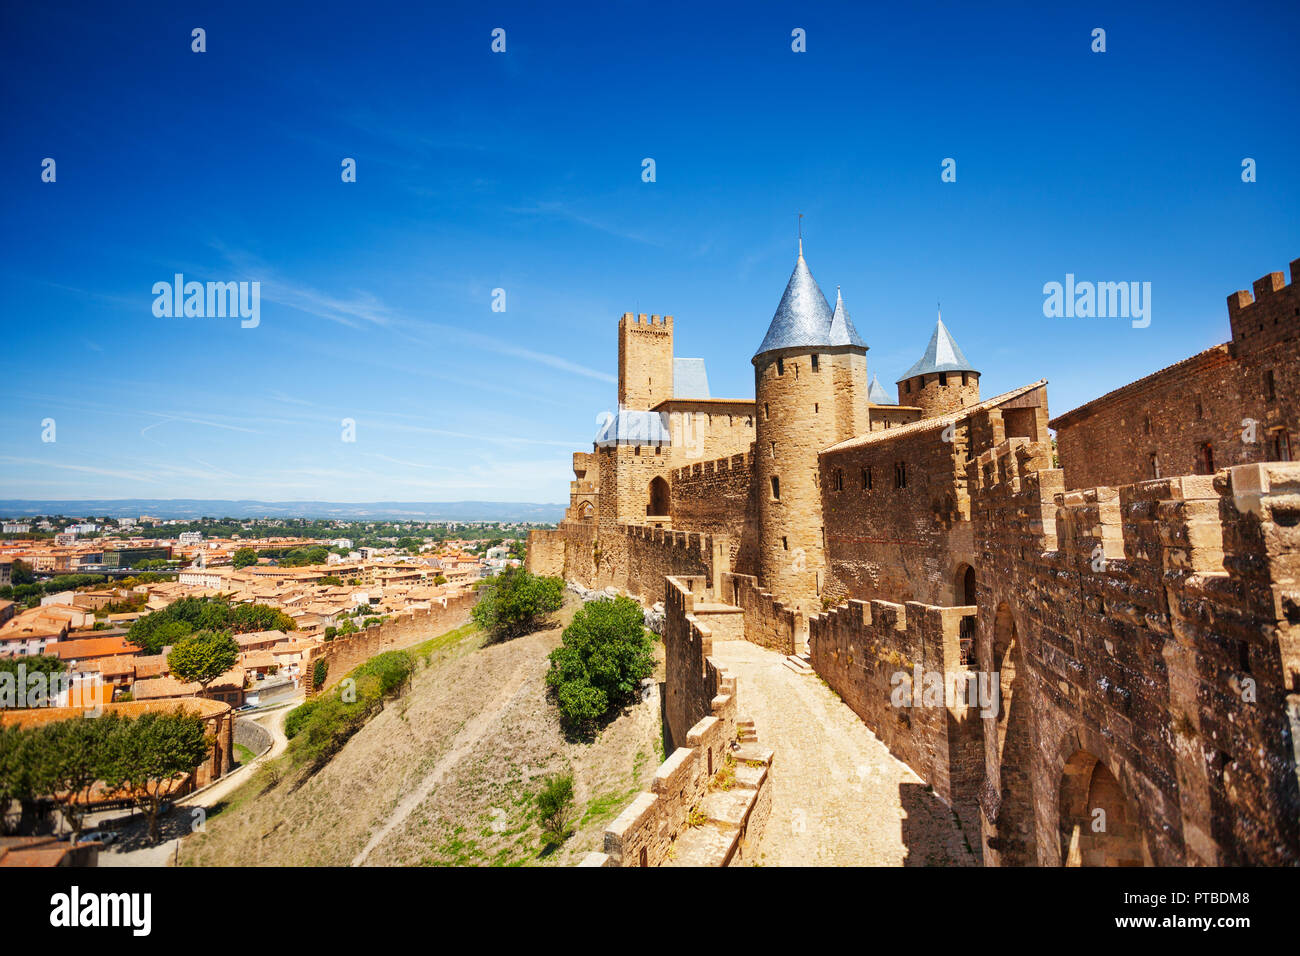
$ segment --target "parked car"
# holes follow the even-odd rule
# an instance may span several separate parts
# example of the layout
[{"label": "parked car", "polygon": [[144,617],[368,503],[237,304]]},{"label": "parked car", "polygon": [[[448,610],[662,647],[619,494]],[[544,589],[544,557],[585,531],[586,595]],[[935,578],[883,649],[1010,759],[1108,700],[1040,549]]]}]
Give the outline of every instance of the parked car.
[{"label": "parked car", "polygon": [[93,842],[97,842],[106,845],[111,844],[117,837],[117,833],[110,830],[94,830],[79,834],[74,843],[79,844]]}]

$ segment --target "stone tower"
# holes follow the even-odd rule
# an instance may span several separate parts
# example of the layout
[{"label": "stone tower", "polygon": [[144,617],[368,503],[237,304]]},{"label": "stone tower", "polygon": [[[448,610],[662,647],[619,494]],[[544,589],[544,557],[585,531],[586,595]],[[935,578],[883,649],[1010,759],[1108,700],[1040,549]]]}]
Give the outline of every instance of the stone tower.
[{"label": "stone tower", "polygon": [[673,316],[650,316],[625,313],[619,321],[618,376],[618,402],[621,407],[645,410],[673,397]]},{"label": "stone tower", "polygon": [[942,321],[940,316],[926,350],[922,357],[897,381],[899,405],[920,407],[923,419],[938,416],[978,403],[980,399],[979,384],[980,373],[970,364]]},{"label": "stone tower", "polygon": [[804,260],[801,243],[796,265],[763,342],[754,356],[756,404],[755,474],[758,485],[761,584],[781,600],[808,612],[820,612],[824,565],[824,539],[818,454],[829,445],[868,431],[866,346],[854,327],[840,296],[833,313]]}]

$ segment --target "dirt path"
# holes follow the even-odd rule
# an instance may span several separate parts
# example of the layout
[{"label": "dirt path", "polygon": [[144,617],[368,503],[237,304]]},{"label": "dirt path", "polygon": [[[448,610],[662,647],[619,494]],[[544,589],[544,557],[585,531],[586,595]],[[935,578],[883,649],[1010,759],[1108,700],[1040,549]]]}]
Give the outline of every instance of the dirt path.
[{"label": "dirt path", "polygon": [[456,736],[450,748],[415,788],[400,800],[382,826],[372,834],[365,846],[351,861],[352,866],[364,865],[368,856],[396,828],[402,825],[414,810],[419,807],[441,781],[447,772],[468,755],[478,741],[498,727],[503,714],[523,690],[531,669],[529,660],[515,669],[510,679],[494,699],[466,724]]},{"label": "dirt path", "polygon": [[761,745],[775,749],[772,814],[758,851],[760,865],[972,866],[977,865],[953,813],[927,789],[919,776],[893,756],[857,716],[816,676],[800,676],[783,665],[783,656],[744,641],[715,642],[713,655],[739,679],[739,713],[755,720]]}]

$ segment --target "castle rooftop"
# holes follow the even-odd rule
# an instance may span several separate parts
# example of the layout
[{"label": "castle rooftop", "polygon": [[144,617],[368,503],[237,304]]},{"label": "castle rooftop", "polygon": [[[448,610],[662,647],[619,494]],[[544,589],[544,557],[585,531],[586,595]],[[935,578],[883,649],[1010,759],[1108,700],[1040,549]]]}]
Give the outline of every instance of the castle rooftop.
[{"label": "castle rooftop", "polygon": [[894,440],[900,436],[933,429],[939,430],[979,412],[997,407],[1046,385],[1047,379],[1041,379],[973,405],[964,407],[945,414],[922,419],[882,431],[871,432],[841,441],[822,450],[819,454],[849,449],[879,442]]},{"label": "castle rooftop", "polygon": [[754,357],[779,349],[823,346],[829,346],[833,315],[830,307],[811,273],[802,253],[802,245],[800,241],[800,251],[792,274],[765,336]]},{"label": "castle rooftop", "polygon": [[853,346],[867,349],[868,347],[857,331],[844,305],[841,290],[837,286],[837,301],[830,326],[828,344],[835,346]]},{"label": "castle rooftop", "polygon": [[941,372],[979,372],[968,361],[942,321],[940,317],[924,354],[911,368],[895,381],[900,383],[914,377]]},{"label": "castle rooftop", "polygon": [[896,404],[892,397],[888,394],[881,384],[877,375],[873,375],[868,392],[868,400],[869,404],[882,405],[892,405]]}]

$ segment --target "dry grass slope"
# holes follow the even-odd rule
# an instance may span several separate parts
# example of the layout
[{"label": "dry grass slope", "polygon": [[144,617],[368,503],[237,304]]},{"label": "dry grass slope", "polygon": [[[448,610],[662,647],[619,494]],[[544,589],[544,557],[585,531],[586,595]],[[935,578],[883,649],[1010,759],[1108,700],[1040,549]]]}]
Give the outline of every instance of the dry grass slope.
[{"label": "dry grass slope", "polygon": [[[186,839],[181,862],[190,865],[434,865],[545,865],[573,863],[600,844],[604,826],[647,784],[660,759],[661,735],[658,709],[643,703],[621,714],[591,745],[566,742],[545,692],[546,655],[560,643],[560,628],[545,629],[502,644],[485,644],[483,635],[466,627],[433,644],[429,665],[418,670],[409,692],[374,718],[316,775],[297,788],[286,778],[259,795],[252,785],[234,793],[229,804],[209,820],[205,832]],[[542,855],[533,798],[543,776],[569,767],[574,772],[577,832],[558,852]],[[576,607],[572,602],[557,617],[566,625]]]}]

